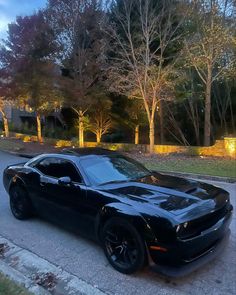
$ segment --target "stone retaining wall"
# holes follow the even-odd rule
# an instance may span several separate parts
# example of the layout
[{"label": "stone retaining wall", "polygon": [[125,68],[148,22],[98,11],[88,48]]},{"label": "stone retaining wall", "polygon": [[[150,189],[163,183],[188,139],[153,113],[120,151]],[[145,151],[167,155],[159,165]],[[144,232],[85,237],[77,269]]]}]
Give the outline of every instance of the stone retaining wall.
[{"label": "stone retaining wall", "polygon": [[[162,145],[155,145],[154,152],[158,154],[162,154],[179,153],[191,155],[206,156],[212,156],[223,157],[227,156],[232,158],[236,158],[236,138],[232,137],[225,137],[224,140],[217,140],[213,146],[206,147],[190,146]],[[127,151],[125,152],[133,151],[146,153],[149,149],[149,146],[145,144],[141,144],[135,145],[136,144],[118,143],[102,143],[98,144],[95,142],[85,142],[84,145],[86,147],[95,147],[97,146],[113,150]],[[57,147],[69,147],[73,146],[78,147],[78,142],[76,139],[75,141],[46,138],[43,138],[45,142],[55,145]],[[23,134],[17,133],[11,133],[15,137],[21,139],[26,142],[29,141],[37,141],[37,136],[31,136]]]}]

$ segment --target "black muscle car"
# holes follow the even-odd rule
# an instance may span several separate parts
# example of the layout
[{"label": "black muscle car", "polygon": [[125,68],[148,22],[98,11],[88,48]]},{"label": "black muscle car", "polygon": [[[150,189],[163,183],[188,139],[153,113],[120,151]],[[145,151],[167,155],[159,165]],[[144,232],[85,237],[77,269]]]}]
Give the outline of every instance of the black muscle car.
[{"label": "black muscle car", "polygon": [[44,154],[31,159],[26,163],[11,165],[5,169],[3,178],[4,186],[10,197],[10,207],[13,214],[17,219],[25,219],[37,214],[81,234],[98,240],[102,245],[106,256],[111,265],[117,270],[123,273],[133,273],[147,264],[154,266],[160,271],[171,275],[175,275],[187,270],[192,270],[216,256],[222,250],[223,244],[229,234],[229,226],[233,208],[230,201],[228,192],[220,188],[204,183],[171,176],[148,170],[141,164],[117,152],[94,148],[69,149],[57,154]]}]

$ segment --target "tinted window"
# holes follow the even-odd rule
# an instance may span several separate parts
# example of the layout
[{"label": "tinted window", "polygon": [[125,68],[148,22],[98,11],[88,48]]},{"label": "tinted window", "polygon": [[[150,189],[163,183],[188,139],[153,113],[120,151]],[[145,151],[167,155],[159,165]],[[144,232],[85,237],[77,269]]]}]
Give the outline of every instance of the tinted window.
[{"label": "tinted window", "polygon": [[72,181],[81,183],[81,178],[79,174],[73,164],[66,160],[58,158],[45,158],[36,164],[35,167],[36,168],[44,174],[50,176],[58,178],[68,176],[70,177]]},{"label": "tinted window", "polygon": [[99,185],[100,184],[104,184],[109,182],[113,182],[126,181],[138,179],[148,175],[150,175],[150,171],[143,166],[137,162],[131,159],[121,156],[117,156],[113,157],[95,157],[88,159],[83,159],[80,161],[81,165],[87,176],[93,184]]}]

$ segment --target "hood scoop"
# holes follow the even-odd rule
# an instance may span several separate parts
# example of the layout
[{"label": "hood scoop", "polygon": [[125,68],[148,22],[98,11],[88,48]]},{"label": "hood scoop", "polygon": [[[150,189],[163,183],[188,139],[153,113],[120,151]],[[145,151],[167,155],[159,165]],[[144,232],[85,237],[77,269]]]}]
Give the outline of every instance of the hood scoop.
[{"label": "hood scoop", "polygon": [[158,177],[156,173],[155,182],[154,184],[153,179],[155,178],[147,177],[140,182],[136,181],[108,186],[104,188],[105,190],[128,199],[128,201],[135,201],[139,206],[143,203],[148,203],[154,210],[158,207],[163,210],[171,213],[177,216],[183,214],[189,218],[193,216],[194,214],[200,216],[207,212],[211,212],[224,206],[228,198],[227,193],[211,185],[195,181],[165,175]]},{"label": "hood scoop", "polygon": [[185,191],[185,193],[190,194],[191,194],[197,191],[197,190],[196,186],[195,188],[187,189],[189,190]]},{"label": "hood scoop", "polygon": [[160,203],[159,204],[160,208],[161,208],[168,211],[173,211],[183,209],[192,205],[193,203],[194,205],[197,201],[198,200],[184,198],[175,196],[170,196],[164,201]]}]

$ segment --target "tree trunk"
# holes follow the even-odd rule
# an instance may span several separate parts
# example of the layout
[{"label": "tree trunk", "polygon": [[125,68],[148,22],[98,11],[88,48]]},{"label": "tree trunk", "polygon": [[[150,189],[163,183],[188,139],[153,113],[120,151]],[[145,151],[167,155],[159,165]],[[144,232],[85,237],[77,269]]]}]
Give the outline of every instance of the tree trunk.
[{"label": "tree trunk", "polygon": [[79,120],[79,145],[80,147],[84,147],[84,125],[83,120],[81,117]]},{"label": "tree trunk", "polygon": [[8,120],[6,116],[4,116],[3,119],[4,129],[5,137],[9,137],[9,129]]},{"label": "tree trunk", "polygon": [[98,144],[101,142],[101,135],[99,131],[97,134],[96,132],[96,140]]},{"label": "tree trunk", "polygon": [[4,111],[1,111],[2,116],[3,120],[4,130],[5,137],[9,137],[9,126],[7,117]]},{"label": "tree trunk", "polygon": [[43,141],[42,135],[41,122],[41,118],[39,114],[36,115],[37,128],[37,132],[38,142],[42,143]]},{"label": "tree trunk", "polygon": [[204,129],[204,146],[208,146],[210,145],[211,127],[211,79],[212,81],[211,76],[212,76],[211,69],[208,69],[208,75],[206,84],[205,103],[205,110]]},{"label": "tree trunk", "polygon": [[150,146],[149,151],[151,154],[154,153],[154,146],[155,136],[154,123],[154,119],[151,119],[149,123],[149,134]]},{"label": "tree trunk", "polygon": [[230,99],[229,105],[230,103],[230,108],[231,122],[233,133],[234,134],[235,134],[236,128],[235,129],[234,117],[232,105],[232,101]]},{"label": "tree trunk", "polygon": [[161,99],[159,102],[159,108],[158,112],[159,116],[160,132],[160,143],[163,144],[165,140],[164,135],[164,125],[163,110],[163,102]]},{"label": "tree trunk", "polygon": [[136,125],[135,128],[135,143],[136,145],[139,144],[139,125]]},{"label": "tree trunk", "polygon": [[231,92],[231,88],[229,86],[228,82],[226,82],[227,96],[229,101],[229,105],[230,113],[231,123],[233,134],[235,134],[235,130],[234,115],[232,105]]},{"label": "tree trunk", "polygon": [[198,109],[196,103],[193,102],[192,99],[187,99],[189,108],[189,110],[187,106],[185,106],[185,108],[189,117],[192,122],[194,130],[196,142],[197,146],[200,146],[200,139],[199,126],[199,122]]}]

